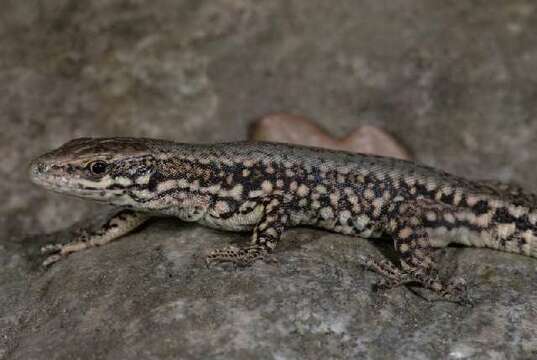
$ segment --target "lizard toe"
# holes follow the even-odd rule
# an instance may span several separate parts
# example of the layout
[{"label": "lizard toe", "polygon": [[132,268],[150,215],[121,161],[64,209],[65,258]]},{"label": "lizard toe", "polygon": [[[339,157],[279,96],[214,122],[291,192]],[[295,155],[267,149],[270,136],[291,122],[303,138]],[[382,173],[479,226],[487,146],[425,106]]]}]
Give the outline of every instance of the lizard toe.
[{"label": "lizard toe", "polygon": [[45,267],[49,267],[55,263],[59,261],[63,258],[63,256],[59,254],[55,254],[48,257],[42,262],[42,266]]},{"label": "lizard toe", "polygon": [[41,247],[40,251],[42,255],[54,254],[62,251],[63,245],[59,244],[48,244],[46,245]]}]

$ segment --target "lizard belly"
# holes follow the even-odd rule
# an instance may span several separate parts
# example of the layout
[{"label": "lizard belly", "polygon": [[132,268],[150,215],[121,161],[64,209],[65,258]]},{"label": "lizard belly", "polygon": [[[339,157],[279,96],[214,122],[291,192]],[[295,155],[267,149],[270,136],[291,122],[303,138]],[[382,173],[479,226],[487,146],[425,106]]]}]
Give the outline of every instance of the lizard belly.
[{"label": "lizard belly", "polygon": [[206,226],[217,229],[231,231],[247,231],[253,229],[255,225],[259,222],[263,214],[263,207],[259,206],[249,212],[243,214],[238,212],[230,216],[223,216],[215,211],[213,210],[209,210],[204,217],[199,220],[199,223]]},{"label": "lizard belly", "polygon": [[358,236],[364,238],[377,238],[381,237],[383,232],[379,223],[374,221],[368,216],[364,214],[354,216],[348,211],[344,211],[342,212],[333,212],[334,216],[326,216],[326,213],[318,212],[303,212],[291,213],[291,223],[294,225],[307,225],[347,235]]}]

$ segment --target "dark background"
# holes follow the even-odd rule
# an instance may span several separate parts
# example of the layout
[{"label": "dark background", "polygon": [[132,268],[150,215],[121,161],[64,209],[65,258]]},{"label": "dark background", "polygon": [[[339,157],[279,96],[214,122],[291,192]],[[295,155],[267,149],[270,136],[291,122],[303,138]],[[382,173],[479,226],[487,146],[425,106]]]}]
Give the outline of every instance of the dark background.
[{"label": "dark background", "polygon": [[44,241],[71,236],[64,232],[44,238],[43,233],[60,230],[100,212],[97,206],[51,194],[28,183],[27,164],[32,158],[77,136],[146,136],[189,142],[245,140],[249,123],[268,112],[283,111],[314,117],[335,135],[341,135],[362,124],[380,125],[396,136],[422,162],[473,178],[490,178],[519,183],[535,191],[537,155],[537,2],[530,0],[388,0],[276,0],[158,1],[0,0],[0,267],[0,358],[149,357],[280,358],[358,356],[377,358],[419,358],[469,356],[473,358],[531,357],[536,354],[535,259],[483,250],[450,249],[446,263],[455,264],[454,272],[470,276],[482,305],[470,311],[450,304],[428,303],[402,288],[376,298],[367,285],[377,277],[360,271],[352,255],[376,250],[366,242],[310,230],[292,232],[288,237],[303,245],[282,246],[280,269],[264,265],[241,272],[208,273],[193,254],[247,237],[162,221],[127,239],[71,258],[43,273],[34,250]]}]

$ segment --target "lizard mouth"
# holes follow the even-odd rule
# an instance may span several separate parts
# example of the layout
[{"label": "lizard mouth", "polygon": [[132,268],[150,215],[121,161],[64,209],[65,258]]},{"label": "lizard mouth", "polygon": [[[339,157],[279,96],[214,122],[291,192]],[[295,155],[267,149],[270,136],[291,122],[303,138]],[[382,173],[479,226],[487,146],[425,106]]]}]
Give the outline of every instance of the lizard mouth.
[{"label": "lizard mouth", "polygon": [[35,184],[52,191],[59,193],[82,197],[88,197],[95,193],[90,190],[86,190],[78,187],[75,181],[59,174],[55,174],[49,165],[39,159],[36,159],[30,163],[29,170],[30,179]]},{"label": "lizard mouth", "polygon": [[49,166],[44,162],[37,159],[30,163],[29,169],[29,173],[31,181],[36,184],[51,190],[55,187],[60,187],[66,185],[66,181],[60,177],[54,176],[48,173],[49,171]]}]

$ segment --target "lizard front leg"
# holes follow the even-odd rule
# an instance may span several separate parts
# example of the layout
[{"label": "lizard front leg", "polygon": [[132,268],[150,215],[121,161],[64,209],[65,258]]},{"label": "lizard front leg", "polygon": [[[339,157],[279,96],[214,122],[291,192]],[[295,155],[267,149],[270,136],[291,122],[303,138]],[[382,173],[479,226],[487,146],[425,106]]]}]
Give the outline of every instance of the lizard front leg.
[{"label": "lizard front leg", "polygon": [[253,232],[251,245],[242,247],[229,247],[212,251],[206,256],[206,263],[210,266],[217,263],[230,262],[238,266],[248,266],[257,260],[262,259],[268,254],[272,252],[287,226],[289,218],[282,201],[278,196],[265,201],[264,204],[263,214],[260,220],[256,225]]},{"label": "lizard front leg", "polygon": [[130,232],[142,224],[150,218],[150,215],[126,209],[118,211],[112,216],[97,230],[84,233],[75,240],[65,244],[49,244],[42,247],[40,253],[49,255],[42,264],[46,267],[49,266],[65,257],[71,253],[83,250],[91,247],[103,245],[116,239]]}]

